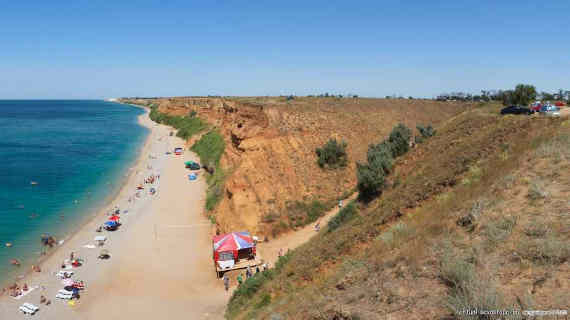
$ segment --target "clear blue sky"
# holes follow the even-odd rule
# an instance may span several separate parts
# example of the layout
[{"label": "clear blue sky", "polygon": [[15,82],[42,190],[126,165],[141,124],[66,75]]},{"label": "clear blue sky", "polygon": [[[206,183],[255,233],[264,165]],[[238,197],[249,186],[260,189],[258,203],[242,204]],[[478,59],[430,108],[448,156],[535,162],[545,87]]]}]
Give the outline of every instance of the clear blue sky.
[{"label": "clear blue sky", "polygon": [[78,0],[74,1],[24,1],[3,1],[0,10],[0,98],[101,98],[121,96],[220,95],[268,95],[354,92],[364,96],[382,96],[395,94],[431,97],[440,93],[460,90],[477,92],[481,89],[508,88],[520,82],[535,84],[539,90],[570,89],[570,0],[536,1],[485,0],[415,1],[143,1]]}]

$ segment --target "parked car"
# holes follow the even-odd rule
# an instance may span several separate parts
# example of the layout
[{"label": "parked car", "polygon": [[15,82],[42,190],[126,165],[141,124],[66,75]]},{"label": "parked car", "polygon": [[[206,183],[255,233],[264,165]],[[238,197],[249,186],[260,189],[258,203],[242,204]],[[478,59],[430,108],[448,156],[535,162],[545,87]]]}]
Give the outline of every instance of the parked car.
[{"label": "parked car", "polygon": [[547,116],[560,116],[560,108],[559,108],[555,106],[547,105],[549,106],[543,106],[540,111],[542,113]]},{"label": "parked car", "polygon": [[533,103],[530,108],[530,109],[532,113],[539,112],[540,112],[540,111],[542,107],[543,106],[539,103]]},{"label": "parked car", "polygon": [[527,114],[527,115],[532,113],[530,109],[528,108],[517,106],[510,106],[505,108],[504,108],[499,112],[503,115],[508,114]]}]

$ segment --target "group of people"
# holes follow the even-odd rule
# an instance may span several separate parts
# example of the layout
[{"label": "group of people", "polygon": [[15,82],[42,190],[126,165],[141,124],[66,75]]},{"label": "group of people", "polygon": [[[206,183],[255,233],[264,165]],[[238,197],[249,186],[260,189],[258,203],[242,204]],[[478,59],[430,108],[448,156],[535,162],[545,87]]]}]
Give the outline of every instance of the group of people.
[{"label": "group of people", "polygon": [[[263,271],[267,271],[269,267],[269,263],[263,263],[260,270],[260,266],[258,264],[255,268],[255,274],[250,266],[247,267],[246,270],[245,274],[246,280],[261,272],[261,268]],[[227,274],[224,274],[223,279],[224,286],[226,291],[230,290],[229,289],[230,283],[230,279]],[[239,273],[236,279],[239,287],[244,281],[242,273]]]},{"label": "group of people", "polygon": [[2,295],[8,293],[9,296],[13,297],[17,297],[23,294],[29,290],[28,286],[25,282],[21,288],[17,283],[14,283],[14,284],[6,288],[2,288]]},{"label": "group of people", "polygon": [[158,180],[160,177],[160,175],[152,175],[150,176],[144,180],[144,183],[147,184],[154,184],[155,180]]}]

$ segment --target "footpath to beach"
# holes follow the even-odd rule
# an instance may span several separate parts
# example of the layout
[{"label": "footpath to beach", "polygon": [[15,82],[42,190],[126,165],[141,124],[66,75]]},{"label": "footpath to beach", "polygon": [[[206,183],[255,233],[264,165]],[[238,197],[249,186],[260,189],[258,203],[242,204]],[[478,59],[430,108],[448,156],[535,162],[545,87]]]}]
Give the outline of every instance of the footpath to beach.
[{"label": "footpath to beach", "polygon": [[[212,260],[212,226],[203,214],[206,184],[201,172],[196,180],[190,181],[183,162],[190,160],[198,161],[198,157],[187,150],[181,157],[165,153],[185,144],[179,137],[169,135],[173,128],[153,123],[146,113],[139,118],[140,124],[152,129],[136,164],[132,169],[121,192],[91,221],[86,224],[41,264],[42,272],[29,274],[18,283],[37,288],[18,300],[5,295],[0,297],[0,319],[21,319],[29,317],[18,311],[18,307],[26,301],[41,308],[34,317],[40,319],[74,320],[125,319],[223,319],[226,305],[236,284],[235,279],[237,272],[229,273],[232,278],[230,292],[225,291],[221,280],[217,279]],[[61,280],[54,275],[73,250],[75,256],[85,260],[84,266],[73,268],[75,279],[85,281],[86,288],[81,294],[81,298],[71,305],[65,300],[55,299],[57,292],[64,287]],[[293,249],[305,242],[316,233],[311,225],[266,243],[259,243],[259,250],[272,267],[278,257],[279,250]],[[118,231],[97,233],[95,229],[107,220],[109,211],[116,206],[120,208],[122,225]],[[147,185],[139,198],[133,197],[138,186],[150,175],[161,175],[153,185],[158,190],[153,196],[147,192],[151,185]],[[93,238],[98,235],[108,236],[104,247],[89,248],[84,246],[95,244]],[[322,228],[337,211],[336,207],[320,219]],[[96,259],[101,249],[109,250],[111,258],[107,260]],[[41,295],[52,301],[50,305],[40,304]]]}]

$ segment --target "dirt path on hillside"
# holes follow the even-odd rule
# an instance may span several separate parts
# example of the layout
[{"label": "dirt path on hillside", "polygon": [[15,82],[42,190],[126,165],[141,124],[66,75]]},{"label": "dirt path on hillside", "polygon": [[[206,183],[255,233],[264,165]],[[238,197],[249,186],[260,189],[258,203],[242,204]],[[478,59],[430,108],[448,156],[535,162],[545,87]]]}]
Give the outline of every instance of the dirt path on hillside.
[{"label": "dirt path on hillside", "polygon": [[[275,262],[277,261],[279,250],[282,249],[285,254],[288,249],[294,249],[310,240],[311,237],[317,234],[314,227],[316,223],[313,223],[295,231],[288,233],[276,239],[266,242],[262,242],[258,244],[259,250],[263,256],[264,260],[269,262],[271,267],[275,266]],[[337,205],[329,211],[317,221],[320,223],[321,232],[323,233],[329,220],[340,211]],[[346,205],[357,197],[358,193],[353,193],[351,196],[343,200],[343,205]]]}]

